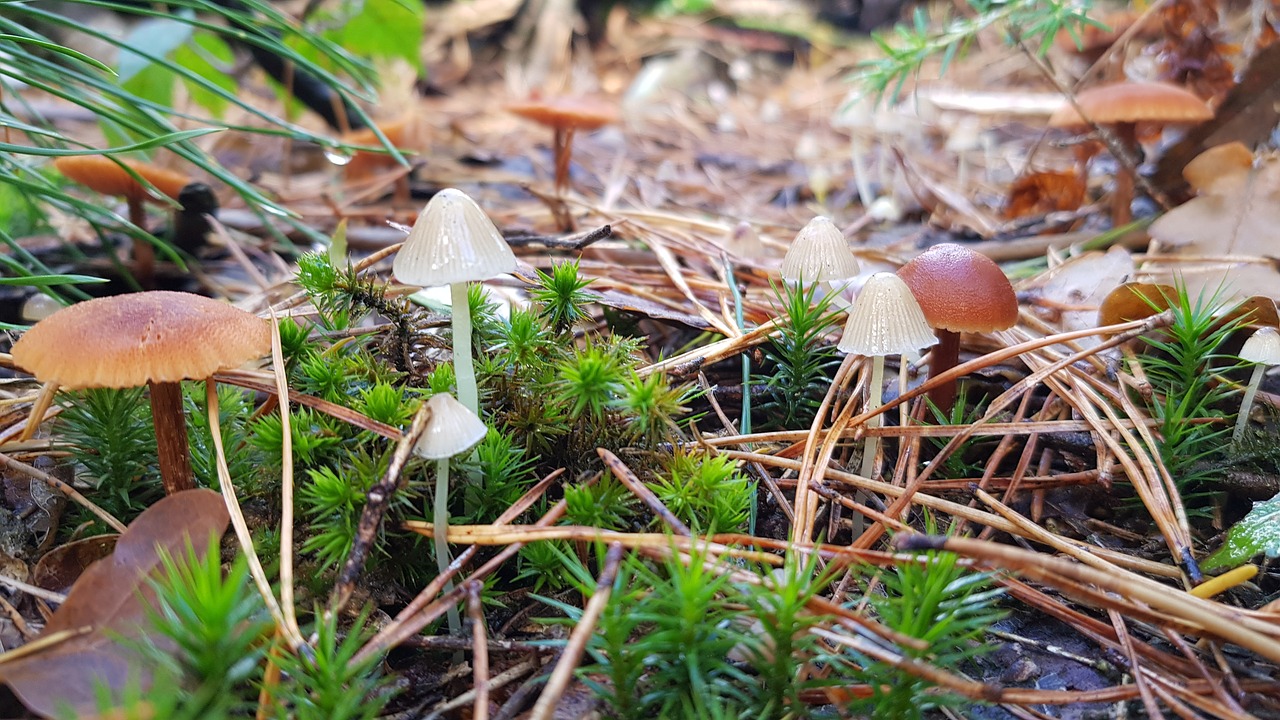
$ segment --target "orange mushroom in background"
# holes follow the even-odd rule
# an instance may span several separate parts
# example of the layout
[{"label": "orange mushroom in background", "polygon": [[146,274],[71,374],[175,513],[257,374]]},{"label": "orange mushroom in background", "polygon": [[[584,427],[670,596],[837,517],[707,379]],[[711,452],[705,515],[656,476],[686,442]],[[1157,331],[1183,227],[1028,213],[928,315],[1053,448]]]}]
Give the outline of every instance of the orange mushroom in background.
[{"label": "orange mushroom in background", "polygon": [[616,122],[619,117],[615,104],[600,99],[580,97],[567,97],[548,100],[533,100],[506,106],[509,112],[553,129],[554,133],[553,142],[556,193],[561,196],[568,186],[573,137],[577,130],[591,131]]},{"label": "orange mushroom in background", "polygon": [[[1196,124],[1210,119],[1215,115],[1205,102],[1195,95],[1174,85],[1152,82],[1121,82],[1097,86],[1081,92],[1075,96],[1075,105],[1066,103],[1051,116],[1048,126],[1058,128],[1082,128],[1091,124],[1109,128],[1119,141],[1126,153],[1131,155],[1138,150],[1137,125],[1160,126],[1171,124]],[[1112,223],[1115,228],[1131,221],[1130,205],[1134,195],[1135,176],[1128,166],[1126,159],[1118,158],[1122,166],[1117,173],[1112,203]]]},{"label": "orange mushroom in background", "polygon": [[[83,155],[56,158],[53,165],[67,178],[91,190],[106,195],[122,197],[127,201],[129,222],[146,232],[144,203],[149,200],[158,202],[158,198],[121,165],[127,167],[169,199],[176,201],[183,188],[192,181],[184,174],[145,163],[128,160],[116,160],[103,155]],[[154,273],[155,253],[151,243],[134,237],[132,249],[135,275],[144,286],[149,286]]]},{"label": "orange mushroom in background", "polygon": [[[394,169],[400,166],[399,161],[389,153],[357,150],[342,170],[348,182],[357,182],[367,180],[380,172]],[[408,115],[400,119],[385,123],[380,123],[376,126],[389,144],[402,154],[423,149],[422,127],[413,116]],[[348,145],[381,146],[382,142],[371,127],[346,133],[342,137],[342,142]],[[396,202],[406,204],[411,200],[408,174],[396,178],[395,197]]]}]

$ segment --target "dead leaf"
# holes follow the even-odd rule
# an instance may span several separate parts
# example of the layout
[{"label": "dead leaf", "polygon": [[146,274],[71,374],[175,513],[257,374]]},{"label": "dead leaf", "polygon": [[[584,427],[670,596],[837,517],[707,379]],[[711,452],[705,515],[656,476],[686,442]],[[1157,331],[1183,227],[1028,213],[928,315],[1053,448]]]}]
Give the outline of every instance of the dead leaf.
[{"label": "dead leaf", "polygon": [[1188,253],[1207,256],[1233,256],[1274,257],[1280,254],[1280,243],[1276,242],[1275,233],[1280,224],[1280,160],[1269,158],[1258,167],[1243,167],[1238,163],[1222,163],[1222,173],[1213,179],[1204,178],[1197,181],[1206,184],[1201,195],[1170,211],[1153,223],[1149,230],[1151,236],[1163,243],[1184,249]]},{"label": "dead leaf", "polygon": [[[1116,247],[1104,253],[1099,251],[1088,252],[1069,260],[1042,277],[1035,286],[1026,289],[1026,295],[1041,316],[1050,321],[1057,320],[1061,331],[1073,331],[1095,327],[1099,309],[1107,296],[1119,285],[1129,280],[1136,271],[1132,257],[1124,248]],[[1090,347],[1100,341],[1096,338],[1083,338],[1077,342],[1083,347]]]},{"label": "dead leaf", "polygon": [[114,549],[119,536],[115,534],[109,534],[90,537],[65,544],[53,549],[40,558],[33,571],[32,583],[47,590],[67,595],[76,581],[91,564],[110,555]]},{"label": "dead leaf", "polygon": [[96,684],[118,691],[131,681],[147,685],[150,676],[127,643],[142,631],[154,593],[149,584],[159,566],[162,551],[178,557],[190,542],[199,556],[207,549],[206,537],[220,537],[230,521],[220,494],[197,488],[168,496],[144,511],[118,539],[113,555],[91,564],[74,585],[65,603],[58,608],[44,629],[44,637],[59,632],[75,633],[73,637],[39,652],[8,662],[0,662],[0,680],[5,681],[31,711],[46,718],[73,711],[78,715],[97,711]]},{"label": "dead leaf", "polygon": [[1045,171],[1028,173],[1015,181],[1009,190],[1009,197],[1003,212],[1004,218],[1011,219],[1042,215],[1052,212],[1067,212],[1079,209],[1084,202],[1086,185],[1083,177],[1075,170],[1061,171]]},{"label": "dead leaf", "polygon": [[1098,312],[1098,326],[1107,326],[1149,317],[1169,308],[1171,303],[1177,296],[1177,290],[1172,286],[1138,282],[1130,282],[1119,286],[1106,295]]}]

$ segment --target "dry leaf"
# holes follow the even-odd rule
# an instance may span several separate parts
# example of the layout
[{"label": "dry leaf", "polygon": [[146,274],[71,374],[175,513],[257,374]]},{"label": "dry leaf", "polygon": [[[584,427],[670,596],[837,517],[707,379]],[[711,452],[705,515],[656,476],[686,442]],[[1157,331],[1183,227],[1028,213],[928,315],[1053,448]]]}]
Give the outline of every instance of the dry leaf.
[{"label": "dry leaf", "polygon": [[1033,172],[1022,176],[1011,185],[1003,214],[1006,219],[1015,219],[1046,214],[1052,212],[1074,211],[1080,208],[1085,198],[1086,183],[1080,173],[1074,170]]},{"label": "dry leaf", "polygon": [[145,624],[154,593],[149,582],[160,565],[161,551],[180,557],[189,541],[198,555],[203,555],[209,536],[220,537],[230,521],[220,494],[197,488],[165,497],[138,516],[118,539],[113,554],[91,565],[78,579],[67,598],[45,626],[44,636],[63,631],[79,634],[39,652],[8,662],[0,662],[0,680],[5,681],[31,711],[44,717],[65,716],[69,710],[80,716],[97,710],[95,686],[99,684],[116,691],[132,681],[146,686],[150,675],[129,646],[129,639],[137,637]]},{"label": "dry leaf", "polygon": [[1150,235],[1161,242],[1197,255],[1271,257],[1280,255],[1280,245],[1276,238],[1276,231],[1280,226],[1280,161],[1270,157],[1257,168],[1243,167],[1238,163],[1222,163],[1222,173],[1215,178],[1198,179],[1204,186],[1202,194],[1156,220],[1150,227]]}]

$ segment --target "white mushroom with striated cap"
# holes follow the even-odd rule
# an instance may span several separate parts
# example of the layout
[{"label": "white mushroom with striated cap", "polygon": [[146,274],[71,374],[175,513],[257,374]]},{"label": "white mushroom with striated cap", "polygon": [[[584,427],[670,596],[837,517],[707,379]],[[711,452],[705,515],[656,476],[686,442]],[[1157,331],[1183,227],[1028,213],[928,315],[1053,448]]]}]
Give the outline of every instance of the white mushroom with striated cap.
[{"label": "white mushroom with striated cap", "polygon": [[[426,409],[430,414],[425,427],[413,450],[421,458],[437,461],[437,476],[434,501],[433,526],[433,538],[438,570],[443,575],[451,561],[447,543],[447,532],[449,517],[447,508],[449,463],[451,458],[465,452],[484,439],[489,429],[475,413],[447,393],[437,393],[426,402]],[[451,607],[448,614],[450,630],[455,633],[460,630],[460,620],[456,608]]]},{"label": "white mushroom with striated cap", "polygon": [[[844,352],[866,356],[872,359],[872,371],[867,411],[873,411],[881,406],[885,355],[904,355],[935,344],[938,340],[925,318],[922,310],[906,283],[893,273],[876,273],[870,277],[852,305],[838,349]],[[878,436],[867,436],[861,471],[864,477],[871,477],[878,448]],[[883,416],[878,415],[868,420],[868,427],[880,427]],[[905,373],[905,367],[898,372]]]},{"label": "white mushroom with striated cap", "polygon": [[1238,354],[1241,359],[1255,365],[1250,380],[1243,397],[1241,406],[1233,434],[1233,441],[1240,440],[1248,423],[1248,419],[1254,399],[1259,388],[1263,374],[1268,367],[1280,364],[1280,332],[1271,327],[1262,327],[1246,340]]},{"label": "white mushroom with striated cap", "polygon": [[798,232],[783,259],[780,272],[783,279],[801,285],[824,286],[827,293],[835,293],[838,305],[844,307],[848,306],[838,285],[857,276],[860,271],[860,265],[850,249],[847,240],[837,226],[828,217],[818,216],[810,221]]},{"label": "white mushroom with striated cap", "polygon": [[421,287],[450,286],[451,294],[454,363],[459,401],[474,413],[479,413],[478,395],[471,352],[471,322],[466,283],[481,281],[516,270],[516,260],[509,246],[492,221],[474,200],[459,190],[450,188],[442,190],[431,199],[419,216],[393,263],[393,274],[398,282]]}]

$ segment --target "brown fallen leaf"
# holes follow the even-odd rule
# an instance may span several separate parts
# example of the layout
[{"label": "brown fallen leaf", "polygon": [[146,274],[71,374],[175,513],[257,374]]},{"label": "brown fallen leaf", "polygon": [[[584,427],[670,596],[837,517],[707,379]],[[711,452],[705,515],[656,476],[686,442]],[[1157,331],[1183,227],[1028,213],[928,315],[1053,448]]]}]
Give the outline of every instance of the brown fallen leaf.
[{"label": "brown fallen leaf", "polygon": [[161,564],[162,551],[176,557],[185,554],[188,541],[200,557],[208,547],[208,537],[220,537],[230,521],[220,494],[197,488],[168,496],[144,511],[119,538],[112,555],[94,563],[80,575],[67,598],[46,625],[42,638],[62,632],[70,634],[70,638],[37,652],[8,661],[0,654],[0,677],[32,712],[45,717],[91,714],[97,710],[95,688],[98,684],[117,692],[130,681],[148,685],[149,673],[129,644],[142,633],[155,594],[149,582]]},{"label": "brown fallen leaf", "polygon": [[85,538],[56,547],[41,557],[32,572],[32,582],[36,585],[51,591],[63,594],[69,593],[75,582],[91,564],[109,556],[113,551],[119,537],[116,533]]},{"label": "brown fallen leaf", "polygon": [[1067,212],[1079,209],[1085,200],[1086,182],[1077,170],[1032,172],[1022,176],[1011,185],[1003,214],[1006,219],[1015,219],[1046,214],[1052,212]]},{"label": "brown fallen leaf", "polygon": [[1199,196],[1163,215],[1150,226],[1149,235],[1161,242],[1196,255],[1270,257],[1280,256],[1280,243],[1276,242],[1275,231],[1280,225],[1280,161],[1273,157],[1265,159],[1259,167],[1243,166],[1238,163],[1220,163],[1221,171],[1216,177],[1199,176],[1197,180],[1202,185]]}]

